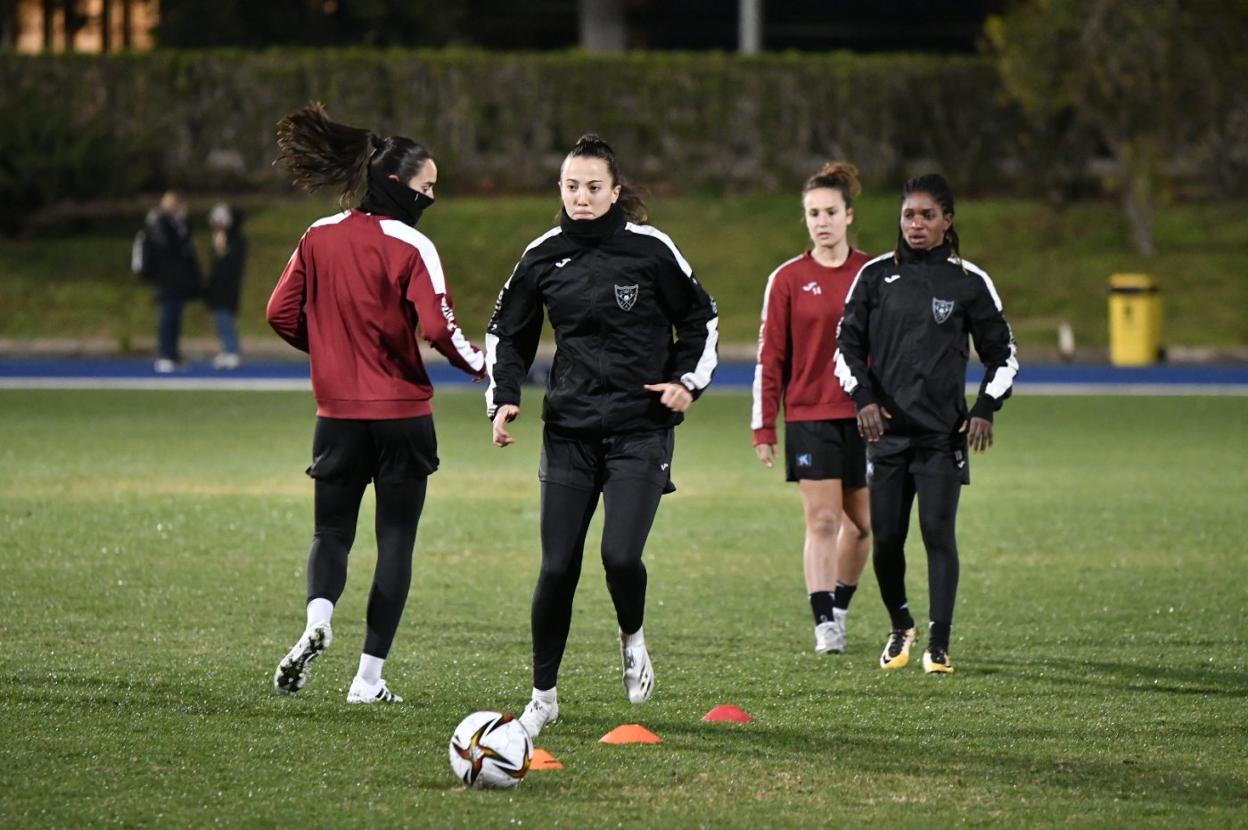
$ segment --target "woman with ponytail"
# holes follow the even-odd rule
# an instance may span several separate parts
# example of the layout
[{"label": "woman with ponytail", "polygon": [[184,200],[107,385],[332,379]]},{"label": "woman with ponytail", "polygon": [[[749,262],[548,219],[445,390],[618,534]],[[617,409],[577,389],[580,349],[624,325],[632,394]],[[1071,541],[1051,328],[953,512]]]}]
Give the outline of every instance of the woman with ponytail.
[{"label": "woman with ponytail", "polygon": [[758,461],[770,469],[776,460],[776,414],[783,404],[785,423],[785,479],[797,483],[805,517],[804,569],[806,589],[813,613],[816,655],[846,650],[845,618],[867,558],[870,526],[866,479],[865,447],[857,431],[853,401],[844,393],[829,369],[829,358],[836,350],[836,330],[849,286],[869,256],[849,245],[848,230],[854,219],[853,200],[861,191],[856,168],[846,163],[830,162],[808,179],[802,190],[802,210],[812,249],[781,264],[766,280],[753,392],[752,431]]},{"label": "woman with ponytail", "polygon": [[314,533],[307,565],[306,629],[275,670],[274,685],[279,694],[296,694],[306,683],[310,664],[332,643],[331,616],[343,591],[363,493],[371,481],[376,499],[377,562],[367,608],[367,632],[357,673],[349,689],[347,703],[401,702],[380,676],[407,599],[417,527],[425,499],[427,479],[439,466],[431,403],[433,390],[420,353],[417,331],[453,365],[477,379],[485,377],[485,356],[465,338],[455,318],[450,292],[435,245],[414,226],[432,204],[438,169],[427,149],[407,137],[385,137],[331,121],[319,104],[288,115],[278,125],[278,161],[305,190],[331,189],[344,207],[363,189],[359,205],[314,222],[301,238],[268,302],[267,319],[279,336],[309,356],[317,414],[309,474],[314,480]]},{"label": "woman with ponytail", "polygon": [[[895,251],[872,260],[861,270],[850,290],[838,335],[836,375],[856,405],[858,429],[867,443],[874,568],[892,628],[879,662],[885,670],[906,666],[918,632],[906,596],[904,549],[913,503],[917,495],[921,533],[927,555],[929,587],[929,638],[922,662],[926,673],[947,674],[954,672],[948,653],[959,572],[955,527],[961,487],[970,483],[968,449],[981,453],[993,444],[993,416],[1010,394],[1019,367],[1015,344],[994,284],[985,272],[961,257],[954,221],[954,197],[947,181],[936,173],[908,180],[902,192],[898,242]],[[969,336],[985,369],[976,402],[968,411],[965,392]]]},{"label": "woman with ponytail", "polygon": [[581,569],[586,534],[601,495],[606,505],[600,554],[619,627],[624,686],[632,704],[648,701],[654,688],[654,675],[642,630],[647,582],[642,553],[662,495],[675,489],[670,479],[675,427],[709,383],[717,360],[717,311],[670,237],[647,224],[644,203],[624,182],[613,150],[593,134],[581,137],[562,163],[559,185],[563,206],[558,225],[530,243],[501,292],[486,337],[491,380],[486,396],[496,447],[513,444],[507,425],[520,414],[521,387],[535,356],[546,311],[553,329],[556,349],[543,406],[544,433],[539,470],[541,485],[541,567],[531,611],[534,662],[532,696],[520,720],[533,737],[558,717],[556,682],[570,628],[573,599]]}]

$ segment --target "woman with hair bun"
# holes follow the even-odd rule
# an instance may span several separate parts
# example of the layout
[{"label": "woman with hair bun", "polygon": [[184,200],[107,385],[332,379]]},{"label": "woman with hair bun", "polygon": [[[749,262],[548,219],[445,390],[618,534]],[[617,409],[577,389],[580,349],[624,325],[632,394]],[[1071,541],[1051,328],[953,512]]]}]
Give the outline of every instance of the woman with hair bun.
[{"label": "woman with hair bun", "polygon": [[812,249],[781,264],[766,280],[753,389],[752,429],[755,452],[760,462],[770,469],[775,462],[777,438],[776,420],[779,407],[784,406],[786,480],[797,483],[805,517],[804,569],[806,589],[814,618],[815,653],[844,652],[846,645],[845,622],[849,604],[867,560],[870,523],[865,470],[865,447],[857,431],[853,402],[839,386],[831,370],[836,346],[836,330],[850,284],[869,256],[851,246],[847,232],[854,219],[853,200],[861,191],[855,167],[843,162],[828,162],[802,188],[802,209]]},{"label": "woman with hair bun", "polygon": [[600,554],[619,627],[624,686],[631,703],[647,702],[654,688],[654,675],[642,630],[647,582],[642,553],[662,495],[675,489],[670,480],[675,426],[708,385],[717,361],[717,310],[670,237],[648,225],[644,202],[623,181],[614,151],[599,137],[588,133],[577,142],[562,163],[559,184],[563,207],[557,226],[536,239],[526,249],[500,294],[485,338],[491,382],[486,397],[496,447],[513,444],[507,425],[520,414],[521,385],[534,360],[546,311],[553,329],[556,353],[548,375],[543,411],[544,429],[539,472],[541,484],[541,568],[532,603],[533,692],[520,720],[533,737],[559,717],[556,682],[570,628],[573,600],[580,573],[587,531],[601,495],[606,505]]},{"label": "woman with hair bun", "polygon": [[429,477],[439,466],[431,403],[433,389],[420,355],[417,331],[456,368],[480,380],[485,376],[485,356],[465,338],[455,318],[450,292],[435,245],[414,227],[433,202],[438,169],[427,149],[406,136],[385,137],[331,121],[319,104],[286,116],[278,125],[278,161],[289,170],[295,183],[309,190],[332,187],[344,207],[363,189],[358,206],[314,222],[303,236],[287,264],[267,306],[267,319],[279,336],[309,356],[317,416],[309,475],[315,480],[314,503],[315,530],[307,564],[306,630],[275,671],[274,686],[282,695],[298,692],[307,681],[309,665],[331,644],[331,616],[344,587],[363,492],[371,480],[376,498],[377,562],[367,608],[367,630],[358,670],[347,695],[347,703],[401,703],[381,675],[408,596],[414,544]]},{"label": "woman with hair bun", "polygon": [[[897,248],[865,265],[850,288],[837,338],[836,375],[856,406],[858,428],[868,446],[870,505],[874,537],[873,565],[892,628],[879,662],[883,670],[904,668],[919,633],[908,605],[905,584],[905,546],[913,504],[917,497],[920,529],[927,556],[929,591],[929,638],[921,662],[928,674],[952,674],[949,647],[959,573],[959,561],[955,530],[961,487],[970,483],[968,449],[981,453],[993,444],[993,416],[1010,394],[1019,366],[1015,343],[998,294],[988,274],[960,255],[952,189],[942,175],[928,174],[911,179],[903,186]],[[976,402],[968,409],[966,399],[968,337],[985,369]]]}]

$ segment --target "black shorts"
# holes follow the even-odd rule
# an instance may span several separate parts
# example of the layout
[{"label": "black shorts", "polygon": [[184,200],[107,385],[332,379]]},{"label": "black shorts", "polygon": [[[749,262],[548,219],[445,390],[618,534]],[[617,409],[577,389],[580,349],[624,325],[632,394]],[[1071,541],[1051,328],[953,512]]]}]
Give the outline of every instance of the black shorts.
[{"label": "black shorts", "polygon": [[317,417],[313,442],[313,461],[306,471],[313,479],[357,483],[375,480],[390,483],[401,483],[427,477],[438,469],[437,443],[432,415],[411,418],[379,420],[360,420]]},{"label": "black shorts", "polygon": [[868,445],[868,477],[873,478],[877,470],[882,474],[902,470],[912,475],[923,475],[956,479],[963,485],[970,485],[970,469],[968,448],[964,436],[943,437],[923,436],[916,437],[902,436],[890,436],[886,434],[877,443]]},{"label": "black shorts", "polygon": [[539,466],[539,481],[578,489],[599,492],[610,480],[631,479],[648,481],[661,488],[664,494],[676,491],[670,477],[674,446],[674,430],[670,429],[603,436],[589,436],[567,433],[547,427],[543,433],[543,443]]},{"label": "black shorts", "polygon": [[843,487],[861,487],[866,485],[866,459],[864,442],[858,433],[856,419],[836,419],[832,420],[785,422],[785,468],[787,481],[841,479]]}]

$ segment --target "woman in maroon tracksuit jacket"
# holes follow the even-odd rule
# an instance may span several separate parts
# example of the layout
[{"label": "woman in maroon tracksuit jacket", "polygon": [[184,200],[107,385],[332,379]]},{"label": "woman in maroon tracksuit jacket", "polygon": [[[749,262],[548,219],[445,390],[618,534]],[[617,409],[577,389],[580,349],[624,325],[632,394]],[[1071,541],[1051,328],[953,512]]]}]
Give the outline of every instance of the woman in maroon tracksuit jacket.
[{"label": "woman in maroon tracksuit jacket", "polygon": [[819,654],[846,650],[845,616],[868,556],[869,512],[865,473],[865,446],[857,431],[854,403],[841,389],[832,370],[837,328],[850,284],[869,257],[848,244],[848,228],[853,220],[853,199],[861,189],[853,165],[830,162],[808,179],[802,190],[803,213],[812,249],[783,263],[769,277],[765,291],[753,393],[752,431],[756,455],[769,468],[775,460],[777,411],[784,403],[786,480],[798,482],[805,518],[804,574],[815,623],[815,651]]},{"label": "woman in maroon tracksuit jacket", "polygon": [[456,321],[450,293],[434,243],[414,228],[424,209],[432,205],[438,167],[423,146],[405,137],[380,138],[371,132],[331,122],[319,105],[289,115],[278,126],[279,159],[304,188],[335,187],[344,203],[366,183],[367,191],[358,207],[314,222],[301,239],[267,305],[267,320],[285,341],[309,354],[317,417],[309,475],[315,480],[315,530],[308,561],[306,630],[276,669],[274,684],[279,693],[295,693],[306,683],[309,664],[330,645],[332,611],[343,590],[363,492],[371,480],[375,490],[378,558],[367,610],[367,633],[357,674],[348,693],[348,703],[401,702],[380,676],[407,598],[417,526],[425,498],[427,477],[439,467],[430,400],[434,393],[419,352],[416,329],[456,367],[480,380],[485,374],[484,355],[466,340]]}]

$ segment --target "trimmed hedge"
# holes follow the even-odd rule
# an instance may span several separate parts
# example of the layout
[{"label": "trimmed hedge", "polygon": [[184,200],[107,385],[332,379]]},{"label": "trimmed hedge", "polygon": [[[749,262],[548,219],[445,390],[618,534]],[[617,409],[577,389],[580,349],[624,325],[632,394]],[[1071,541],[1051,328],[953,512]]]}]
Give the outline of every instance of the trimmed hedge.
[{"label": "trimmed hedge", "polygon": [[1003,100],[995,70],[984,58],[915,55],[646,53],[605,56],[576,53],[502,53],[353,49],[349,50],[175,51],[134,54],[32,56],[0,55],[0,199],[9,228],[20,222],[22,213],[57,200],[129,195],[173,185],[194,189],[271,185],[282,180],[272,165],[274,124],[282,115],[313,100],[323,101],[333,118],[426,141],[442,164],[445,184],[464,191],[527,190],[552,184],[561,157],[581,133],[596,130],[616,146],[629,179],[654,187],[727,190],[792,188],[828,158],[850,158],[869,181],[895,183],[919,167],[945,170],[960,191],[1011,190],[1028,157],[1054,157],[1055,141],[1091,148],[1080,130],[1038,135]]}]

